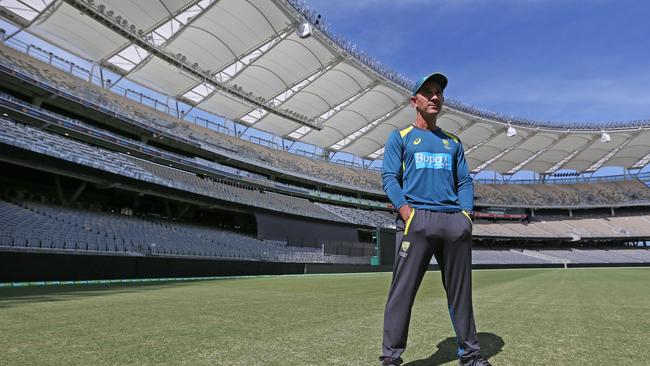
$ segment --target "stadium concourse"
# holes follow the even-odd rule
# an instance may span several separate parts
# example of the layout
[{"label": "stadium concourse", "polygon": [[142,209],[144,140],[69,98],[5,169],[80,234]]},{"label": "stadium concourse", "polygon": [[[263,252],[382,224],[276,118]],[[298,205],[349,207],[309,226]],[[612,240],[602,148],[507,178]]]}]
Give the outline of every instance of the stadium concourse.
[{"label": "stadium concourse", "polygon": [[[13,7],[0,6],[0,16],[19,31],[0,31],[0,166],[6,173],[0,179],[0,282],[49,280],[389,270],[394,254],[395,215],[381,187],[380,166],[386,134],[409,124],[413,115],[407,103],[411,82],[359,52],[318,24],[316,14],[295,1],[160,1],[143,11],[136,1],[44,1],[37,7],[18,0]],[[442,128],[461,137],[473,175],[490,170],[508,177],[525,170],[539,174],[535,181],[475,181],[476,208],[474,265],[486,267],[650,265],[650,173],[642,173],[650,160],[650,120],[597,124],[563,124],[525,120],[480,110],[456,101],[449,101],[439,121]],[[622,166],[629,175],[595,178],[590,176],[604,166]],[[554,179],[559,171],[576,171],[574,178]],[[40,41],[40,46],[19,37],[22,33]],[[357,157],[351,160],[335,160],[346,153]],[[64,52],[43,50],[42,42]],[[67,58],[68,54],[84,61],[87,67]],[[304,146],[311,146],[316,153],[306,153]],[[125,88],[121,80],[140,89]]]}]

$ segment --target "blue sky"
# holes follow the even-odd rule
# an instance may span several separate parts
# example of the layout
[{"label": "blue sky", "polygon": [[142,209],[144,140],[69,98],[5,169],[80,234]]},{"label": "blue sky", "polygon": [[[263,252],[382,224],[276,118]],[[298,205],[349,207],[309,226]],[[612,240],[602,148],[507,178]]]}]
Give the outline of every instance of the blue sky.
[{"label": "blue sky", "polygon": [[645,120],[650,118],[650,1],[575,0],[307,0],[306,4],[319,13],[334,32],[357,44],[357,48],[361,49],[403,75],[415,79],[432,71],[442,71],[451,79],[446,95],[467,104],[493,111],[535,120],[595,122]]}]

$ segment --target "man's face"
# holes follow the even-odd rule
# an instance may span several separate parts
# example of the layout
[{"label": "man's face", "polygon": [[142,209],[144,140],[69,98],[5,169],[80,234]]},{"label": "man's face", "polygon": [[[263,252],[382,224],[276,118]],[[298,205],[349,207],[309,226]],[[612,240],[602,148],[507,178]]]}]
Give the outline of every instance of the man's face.
[{"label": "man's face", "polygon": [[419,90],[416,95],[411,97],[411,105],[416,108],[417,112],[424,117],[432,116],[436,116],[441,112],[444,102],[443,89],[437,82],[430,80],[425,83]]}]

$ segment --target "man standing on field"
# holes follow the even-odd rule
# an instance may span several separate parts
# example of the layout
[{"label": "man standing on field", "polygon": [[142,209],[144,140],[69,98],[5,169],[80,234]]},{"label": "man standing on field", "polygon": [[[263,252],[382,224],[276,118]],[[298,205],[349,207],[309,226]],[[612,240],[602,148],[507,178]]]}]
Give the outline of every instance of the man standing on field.
[{"label": "man standing on field", "polygon": [[406,347],[411,311],[417,291],[432,257],[435,256],[440,268],[452,324],[457,336],[459,365],[466,366],[490,366],[489,362],[480,356],[472,306],[471,261],[471,242],[473,207],[473,183],[469,173],[462,144],[457,137],[439,128],[436,124],[444,102],[443,92],[449,80],[442,74],[434,73],[419,79],[413,90],[410,101],[416,112],[415,122],[405,129],[392,131],[385,146],[382,174],[383,187],[392,203],[399,213],[396,238],[397,250],[391,285],[385,310],[383,340],[381,361],[383,366],[397,366],[403,362],[401,356]]}]

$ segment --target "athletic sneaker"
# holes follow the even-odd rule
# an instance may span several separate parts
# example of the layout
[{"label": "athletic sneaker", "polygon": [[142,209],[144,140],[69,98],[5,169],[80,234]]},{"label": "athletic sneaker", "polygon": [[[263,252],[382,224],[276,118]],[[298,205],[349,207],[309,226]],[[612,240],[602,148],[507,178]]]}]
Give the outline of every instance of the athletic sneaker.
[{"label": "athletic sneaker", "polygon": [[466,361],[460,360],[458,364],[460,366],[492,366],[486,359],[481,356],[476,356],[471,359]]},{"label": "athletic sneaker", "polygon": [[385,357],[381,356],[380,359],[382,363],[382,366],[399,366],[401,365],[403,361],[402,359],[398,357],[398,358]]}]

